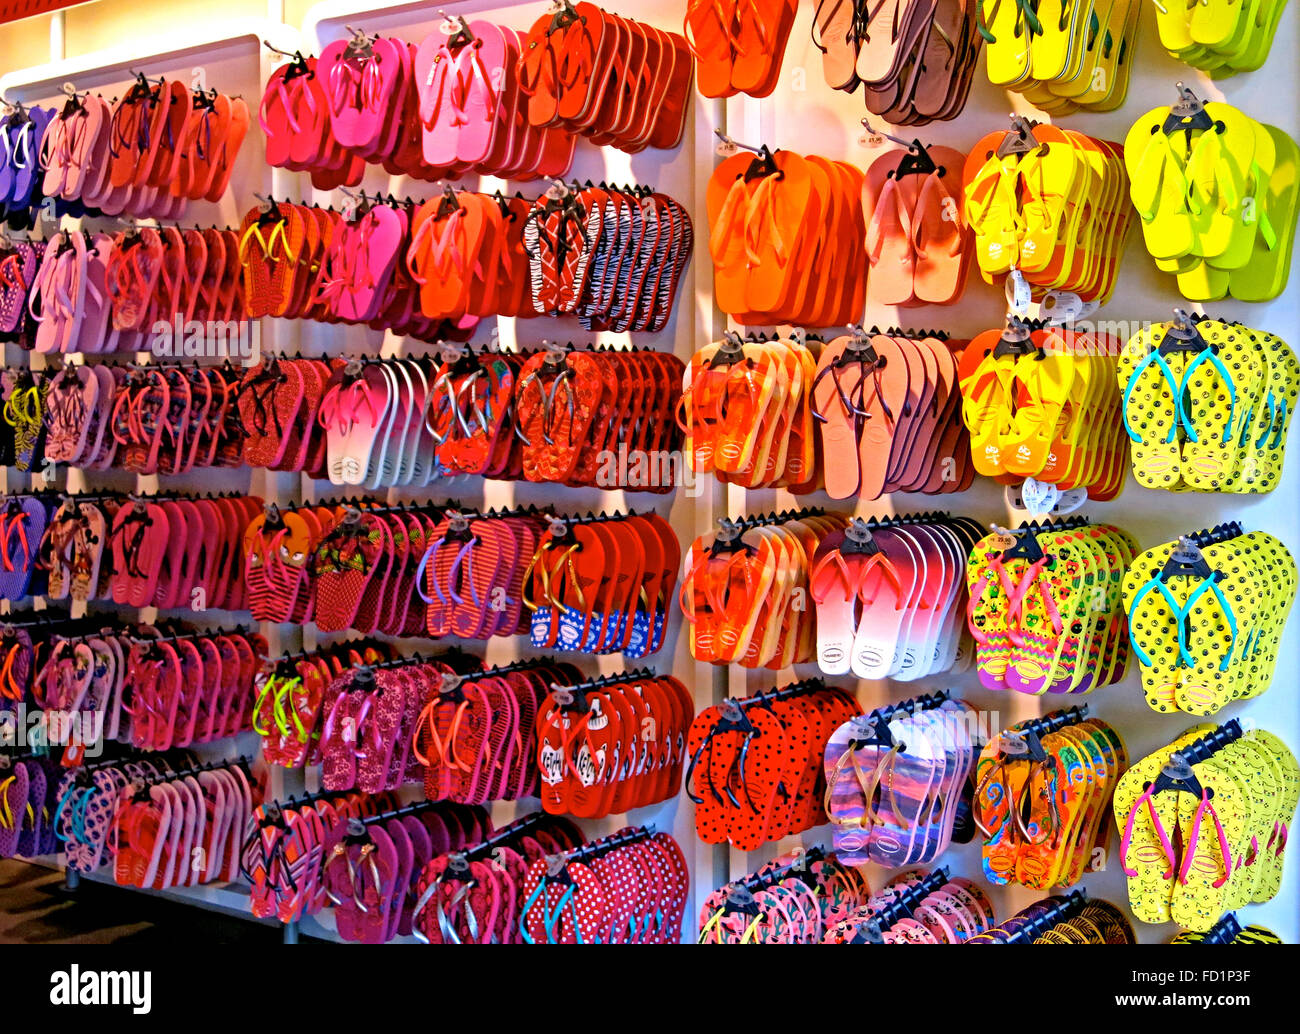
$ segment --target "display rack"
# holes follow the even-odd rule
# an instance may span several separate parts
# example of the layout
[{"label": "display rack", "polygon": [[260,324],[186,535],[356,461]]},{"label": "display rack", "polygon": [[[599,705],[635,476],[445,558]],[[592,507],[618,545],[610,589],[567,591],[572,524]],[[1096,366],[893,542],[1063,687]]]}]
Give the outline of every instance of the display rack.
[{"label": "display rack", "polygon": [[[652,182],[687,205],[695,222],[695,253],[682,283],[676,316],[662,334],[637,337],[684,359],[738,325],[719,311],[713,297],[704,195],[715,161],[715,133],[866,165],[873,153],[859,142],[862,97],[834,92],[822,80],[819,53],[811,41],[812,4],[800,3],[778,86],[768,98],[692,99],[685,139],[676,152],[625,156],[580,143],[575,176]],[[300,30],[269,19],[242,18],[190,30],[184,24],[133,42],[0,75],[0,98],[28,103],[58,98],[65,82],[96,89],[123,82],[132,69],[171,74],[203,61],[211,81],[218,67],[240,70],[223,88],[239,90],[255,111],[262,84],[281,59],[271,50],[313,52],[354,26],[389,32],[416,43],[441,20],[441,12],[488,17],[523,27],[549,6],[543,0],[385,3],[327,0],[307,10]],[[1300,108],[1279,109],[1275,98],[1300,93],[1300,73],[1290,59],[1300,42],[1300,15],[1293,6],[1284,14],[1268,67],[1216,83],[1160,51],[1151,10],[1144,9],[1134,76],[1125,105],[1113,113],[1068,115],[1063,125],[1117,140],[1153,98],[1162,99],[1176,80],[1195,82],[1200,96],[1225,96],[1300,138]],[[1122,526],[1146,546],[1191,528],[1235,517],[1276,534],[1300,556],[1300,473],[1294,456],[1279,485],[1269,497],[1175,496],[1129,487],[1113,503],[1089,504],[1084,513]],[[815,503],[861,515],[931,508],[931,500],[835,501],[725,485],[705,474],[696,496],[679,491],[654,502],[684,544],[712,529],[717,518]],[[829,840],[826,827],[749,853],[700,843],[685,796],[637,812],[632,821],[653,823],[679,839],[692,869],[692,894],[685,927],[690,931],[703,899],[721,883],[742,877],[781,852]],[[694,662],[675,607],[658,666],[692,687],[697,709],[817,674],[816,665],[761,672]],[[915,693],[947,689],[1010,723],[1050,712],[1058,701],[983,690],[969,672],[902,685],[836,680],[854,686],[866,709]],[[1193,723],[1149,711],[1133,673],[1089,698],[1094,711],[1124,733],[1131,756],[1142,757]],[[420,498],[452,496],[487,507],[548,502],[571,511],[636,505],[636,495],[480,480],[421,493]],[[1180,302],[1171,280],[1158,273],[1137,239],[1129,240],[1120,286],[1098,319],[1161,320]],[[385,355],[420,353],[425,348],[387,333],[264,320],[266,347],[313,356],[338,353],[340,342]],[[957,119],[906,132],[932,142],[967,148],[984,133],[1004,125],[1008,109],[1029,110],[1023,98],[990,87],[981,59],[968,105]],[[1272,692],[1222,716],[1246,716],[1300,747],[1300,711],[1293,692],[1300,675],[1300,634],[1293,621],[1285,636]],[[256,193],[329,202],[331,194],[311,191],[306,177],[264,165],[256,124],[244,148],[251,150],[222,207],[224,217],[250,208]],[[909,311],[906,320],[969,334],[1001,324],[1008,304],[1000,289],[981,284],[975,273],[960,305]],[[1300,318],[1293,280],[1289,297],[1256,306],[1230,300],[1204,308],[1228,318],[1245,319],[1300,344]],[[296,474],[240,471],[241,487],[283,507],[332,495],[331,486]],[[1300,861],[1293,850],[1280,897],[1249,912],[1289,941],[1300,940]],[[988,521],[1017,521],[1000,486],[981,478],[970,491],[944,499],[944,507]],[[329,640],[310,627],[262,625],[273,656]],[[618,11],[665,29],[681,30],[682,5],[629,0]],[[545,321],[499,320],[493,325],[503,346],[540,343],[552,326]],[[1088,879],[1089,894],[1124,903],[1124,876],[1115,861]],[[224,887],[171,891],[177,899],[243,916]],[[318,788],[316,775],[272,770],[271,797]],[[979,873],[979,843],[952,849],[937,861],[959,875]],[[372,167],[364,186],[425,198],[433,186],[399,181]],[[525,643],[492,639],[482,651],[490,664],[532,655]],[[1041,896],[1021,887],[993,891],[1000,917]],[[896,323],[894,309],[869,307],[864,323]],[[599,836],[625,823],[615,817],[582,825]],[[41,486],[41,482],[8,472],[4,488]],[[1142,940],[1168,940],[1173,928],[1142,927]],[[515,805],[498,803],[491,812],[498,825],[514,817]],[[334,937],[328,921],[301,927],[314,936]],[[181,491],[197,485],[196,475],[167,481]],[[243,741],[213,746],[233,755],[250,747]],[[75,491],[86,483],[79,473],[68,473],[66,487]],[[600,672],[616,671],[618,658],[599,662]],[[135,489],[152,489],[157,479],[138,478]],[[598,341],[628,341],[628,335],[597,335]],[[390,489],[389,502],[416,497]],[[6,346],[11,364],[26,354]],[[567,324],[556,335],[574,336]]]}]

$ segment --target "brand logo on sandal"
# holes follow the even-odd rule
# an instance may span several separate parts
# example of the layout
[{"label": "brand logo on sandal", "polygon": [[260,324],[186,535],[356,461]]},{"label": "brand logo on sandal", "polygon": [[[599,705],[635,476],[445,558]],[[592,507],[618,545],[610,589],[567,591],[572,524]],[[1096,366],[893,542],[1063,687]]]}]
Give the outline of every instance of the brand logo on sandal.
[{"label": "brand logo on sandal", "polygon": [[171,321],[161,320],[154,323],[149,336],[149,350],[156,358],[229,360],[250,368],[260,361],[260,321],[252,320],[204,321],[186,320],[183,314],[177,313]]},{"label": "brand logo on sandal", "polygon": [[58,970],[51,974],[50,1003],[57,1006],[107,1006],[130,1007],[134,1015],[145,1015],[151,1011],[151,971],[83,971],[75,964],[67,970]]}]

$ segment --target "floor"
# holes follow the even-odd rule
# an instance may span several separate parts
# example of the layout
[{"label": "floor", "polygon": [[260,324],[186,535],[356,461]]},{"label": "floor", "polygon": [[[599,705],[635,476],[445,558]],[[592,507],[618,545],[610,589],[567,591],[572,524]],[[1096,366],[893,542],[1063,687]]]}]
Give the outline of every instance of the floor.
[{"label": "floor", "polygon": [[108,885],[83,882],[74,893],[64,889],[63,873],[13,860],[0,860],[0,943],[51,944],[128,944],[149,945],[175,941],[178,930],[209,943],[250,945],[280,943],[281,930]]}]

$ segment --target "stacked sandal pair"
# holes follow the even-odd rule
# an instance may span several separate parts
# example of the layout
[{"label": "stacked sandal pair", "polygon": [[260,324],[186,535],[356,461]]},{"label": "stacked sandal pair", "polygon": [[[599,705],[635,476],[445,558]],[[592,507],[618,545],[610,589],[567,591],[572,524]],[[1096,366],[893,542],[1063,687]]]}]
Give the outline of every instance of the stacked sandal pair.
[{"label": "stacked sandal pair", "polygon": [[1070,0],[1058,6],[1034,3],[980,4],[980,32],[986,41],[988,77],[993,86],[1015,90],[1041,111],[1060,116],[1079,111],[1112,112],[1125,104],[1137,43],[1140,0]]},{"label": "stacked sandal pair", "polygon": [[111,552],[106,553],[105,547],[118,512],[125,500],[114,495],[94,496],[64,495],[50,514],[40,546],[40,563],[46,574],[43,595],[49,600],[70,600],[76,602],[112,599],[114,571]]},{"label": "stacked sandal pair", "polygon": [[21,754],[0,754],[0,859],[19,857],[27,858],[53,854],[58,846],[53,818],[57,802],[55,793],[59,776],[57,768],[45,757],[25,752]]},{"label": "stacked sandal pair", "polygon": [[614,944],[628,943],[679,944],[683,915],[689,899],[690,877],[682,847],[670,835],[645,827],[627,827],[596,841],[534,861],[525,872],[522,885],[523,902],[518,923],[520,937],[526,944]]},{"label": "stacked sandal pair", "polygon": [[325,537],[337,526],[343,515],[341,507],[329,505],[282,507],[269,503],[247,526],[241,538],[247,606],[254,620],[261,622],[302,624],[313,619],[315,598],[313,559]]},{"label": "stacked sandal pair", "polygon": [[82,874],[95,872],[105,865],[113,863],[118,844],[116,817],[119,801],[141,786],[196,766],[198,757],[189,751],[174,751],[167,755],[150,754],[100,761],[65,771],[59,779],[55,793],[56,804],[53,816],[54,829],[67,869]]},{"label": "stacked sandal pair", "polygon": [[814,431],[811,397],[821,339],[800,332],[743,338],[733,332],[696,352],[683,376],[681,398],[676,411],[677,425],[684,434],[684,456],[695,475],[712,473],[718,480],[751,488],[784,487],[799,495],[820,488],[822,466],[817,450],[821,440]]},{"label": "stacked sandal pair", "polygon": [[321,296],[328,299],[328,312],[335,319],[383,325],[371,316],[374,306],[385,298],[384,285],[391,283],[385,309],[392,315],[395,300],[398,327],[414,320],[463,328],[473,326],[477,318],[491,315],[532,316],[527,299],[527,264],[524,228],[531,205],[518,194],[510,198],[445,187],[439,196],[414,206],[383,206],[364,201],[336,228],[322,273]]},{"label": "stacked sandal pair", "polygon": [[977,752],[977,712],[966,702],[949,698],[946,692],[914,698],[850,718],[833,731],[825,746],[825,810],[832,825],[835,853],[845,865],[861,865],[872,862],[891,868],[934,861],[954,839],[969,839],[970,776]]},{"label": "stacked sandal pair", "polygon": [[81,749],[101,739],[158,750],[223,739],[247,730],[252,682],[267,646],[262,638],[242,631],[191,632],[150,628],[118,631],[108,628],[83,633],[57,632],[38,659],[30,690],[35,705],[52,714],[73,715],[81,722],[82,741],[79,745],[58,731],[53,721],[46,723],[51,743],[70,743],[64,757],[65,766],[78,760]]},{"label": "stacked sandal pair", "polygon": [[[310,589],[312,596],[308,610],[319,631],[331,632],[352,629],[366,634],[417,635],[431,627],[424,602],[425,559],[445,517],[442,508],[390,506],[354,501],[341,509],[331,504],[325,510],[305,508],[283,515],[267,512],[254,519],[245,535],[246,550],[261,553],[267,565],[257,581],[265,592],[263,606],[280,610],[291,600],[295,611],[309,604],[304,595]],[[485,562],[482,570],[467,570],[465,578],[478,578],[473,595],[466,590],[459,629],[471,634],[483,628],[483,639],[500,626],[512,635],[519,625],[518,608],[491,594],[477,596],[479,586],[496,586],[502,568]],[[285,557],[284,543],[290,541],[304,548],[316,543],[314,552],[298,558],[299,549]],[[458,567],[455,579],[448,575],[448,585],[460,586]],[[294,562],[286,571],[279,564],[290,559]]]},{"label": "stacked sandal pair", "polygon": [[[596,654],[619,654],[634,660],[656,652],[663,646],[670,601],[674,598],[681,559],[680,546],[669,524],[657,514],[616,513],[607,515],[550,518],[530,557],[521,548],[518,563],[523,568],[522,601],[527,611],[531,645],[537,648]],[[513,608],[516,597],[509,596],[506,605]]]},{"label": "stacked sandal pair", "polygon": [[340,361],[273,355],[243,369],[234,395],[242,439],[239,461],[244,466],[282,471],[302,471],[317,480],[326,477],[328,429],[324,416],[324,399],[339,377]]},{"label": "stacked sandal pair", "polygon": [[764,844],[809,831],[827,821],[822,801],[825,783],[822,769],[826,742],[841,723],[860,711],[851,694],[813,679],[745,698],[732,698],[700,711],[691,725],[685,744],[690,757],[685,790],[695,804],[696,833],[704,843],[730,844],[740,850],[755,850]]},{"label": "stacked sandal pair", "polygon": [[1016,884],[1042,891],[1054,886],[1074,886],[1086,872],[1094,871],[1107,851],[1110,832],[1108,815],[1111,798],[1129,760],[1122,739],[1106,722],[1088,716],[1086,707],[1069,709],[1013,725],[985,743],[976,765],[972,815],[983,837],[982,864],[986,879],[996,885]]},{"label": "stacked sandal pair", "polygon": [[962,402],[957,358],[962,343],[949,341],[945,333],[853,328],[823,346],[809,389],[813,416],[818,422],[826,492],[833,499],[859,498],[867,501],[898,492],[941,494],[964,491],[972,485],[976,468],[969,459],[969,435],[959,416]]},{"label": "stacked sandal pair", "polygon": [[[141,630],[102,628],[87,631],[84,624],[69,623],[53,631],[44,645],[25,656],[19,651],[10,658],[19,666],[30,666],[28,693],[34,707],[75,718],[81,728],[57,729],[57,722],[46,719],[45,730],[52,742],[66,743],[64,764],[70,766],[80,761],[76,733],[81,733],[81,748],[97,740],[134,744],[133,717],[138,710],[142,722],[149,724],[156,717],[146,709],[150,700],[157,704],[157,692],[151,699],[148,692],[159,689],[159,680],[147,678],[148,688],[142,690],[141,650],[136,650]],[[181,732],[197,739],[224,735],[225,718],[220,709],[210,731],[207,721],[191,730],[186,719]],[[168,719],[173,701],[179,708],[180,698],[174,679],[168,680],[166,708]],[[238,661],[233,645],[227,644],[226,658]],[[193,663],[193,652],[186,650],[186,658]],[[242,674],[237,662],[231,670]]]},{"label": "stacked sandal pair", "polygon": [[1021,910],[1000,924],[971,939],[970,943],[989,944],[1137,944],[1131,923],[1123,911],[1112,903],[1089,897],[1082,891],[1073,891],[1069,895],[1045,898]]},{"label": "stacked sandal pair", "polygon": [[[350,818],[341,814],[333,828],[326,828],[321,843],[326,858],[318,882],[334,906],[334,917],[341,939],[376,944],[409,934],[424,943],[518,943],[516,923],[520,907],[519,881],[532,858],[550,851],[562,851],[583,843],[581,832],[565,822],[546,827],[516,823],[497,832],[481,809],[424,802]],[[491,855],[486,845],[500,849],[500,855]]]},{"label": "stacked sandal pair", "polygon": [[1130,439],[1133,470],[1137,482],[1147,488],[1256,494],[1272,491],[1281,477],[1289,424],[1300,396],[1300,364],[1291,348],[1274,334],[1220,319],[1178,313],[1174,321],[1150,325],[1130,339],[1119,360],[1117,375],[1123,398],[1123,422]]},{"label": "stacked sandal pair", "polygon": [[44,354],[56,353],[116,351],[118,342],[111,323],[113,299],[109,278],[109,262],[113,253],[113,238],[107,234],[77,230],[60,231],[53,235],[47,243],[24,304],[35,327],[30,339],[34,351]]},{"label": "stacked sandal pair", "polygon": [[831,498],[875,498],[892,491],[913,491],[934,494],[965,490],[973,479],[966,432],[957,416],[956,360],[942,333],[854,328],[829,342],[801,332],[742,338],[734,332],[696,352],[686,373],[678,422],[686,436],[684,453],[693,470],[748,488],[783,487],[802,495],[824,486]]},{"label": "stacked sandal pair", "polygon": [[39,563],[55,503],[50,497],[40,494],[16,494],[5,497],[0,512],[0,599],[16,602],[30,596],[44,596],[49,582],[46,569]]},{"label": "stacked sandal pair", "polygon": [[1281,939],[1270,929],[1257,925],[1242,927],[1235,914],[1230,912],[1225,915],[1211,930],[1204,933],[1181,931],[1169,943],[1177,944],[1282,944]]},{"label": "stacked sandal pair", "polygon": [[267,764],[293,769],[319,765],[321,761],[322,704],[326,687],[350,668],[363,665],[372,667],[395,657],[393,644],[368,639],[323,646],[314,651],[282,656],[266,665],[256,678],[251,727],[262,739],[262,755]]},{"label": "stacked sandal pair", "polygon": [[808,588],[816,608],[816,658],[819,668],[829,676],[851,673],[860,678],[905,682],[968,665],[971,654],[962,619],[966,609],[965,560],[972,546],[984,533],[984,527],[969,518],[933,514],[869,520],[856,517],[841,531],[834,531],[821,540],[813,556]]},{"label": "stacked sandal pair", "polygon": [[962,352],[958,364],[963,420],[969,432],[971,458],[976,471],[1010,485],[1034,481],[1061,491],[1083,491],[1090,500],[1112,500],[1122,491],[1127,471],[1128,443],[1122,431],[1123,398],[1115,380],[1122,340],[1102,331],[1080,331],[1071,326],[1045,325],[1010,316],[1005,327],[976,335]]},{"label": "stacked sandal pair", "polygon": [[952,944],[969,942],[988,932],[996,921],[992,904],[982,888],[970,879],[952,876],[946,866],[928,873],[918,869],[901,872],[861,904],[827,928],[822,941],[828,944]]},{"label": "stacked sandal pair", "polygon": [[21,239],[0,234],[0,342],[14,343],[25,349],[34,348],[34,333],[39,324],[29,317],[28,301],[42,265],[46,242]]},{"label": "stacked sandal pair", "polygon": [[[124,656],[125,678],[121,691],[122,706],[129,711],[131,745],[145,750],[164,750],[233,737],[251,728],[254,681],[268,649],[263,636],[241,630],[204,632],[166,631],[146,626],[140,636],[130,640],[130,651]],[[83,680],[97,678],[103,666],[97,661],[84,673],[80,664],[88,659],[73,652],[74,670]]]},{"label": "stacked sandal pair", "polygon": [[606,11],[592,3],[558,0],[558,7],[538,17],[521,41],[517,75],[520,89],[527,98],[527,120],[532,126],[559,129],[588,138],[592,143],[635,153],[647,148],[674,149],[682,139],[694,75],[694,61],[684,36]]},{"label": "stacked sandal pair", "polygon": [[977,0],[886,0],[872,4],[869,0],[817,0],[811,39],[821,52],[824,77],[831,88],[852,92],[862,84],[867,110],[894,125],[922,125],[932,121],[953,119],[964,109],[975,72],[982,40],[990,38],[983,24],[983,12]]},{"label": "stacked sandal pair", "polygon": [[695,711],[690,691],[672,676],[657,676],[651,668],[583,681],[552,683],[549,696],[540,703],[536,721],[536,764],[540,774],[542,807],[549,813],[600,819],[674,798],[680,786],[687,732]]},{"label": "stacked sandal pair", "polygon": [[1144,694],[1151,709],[1162,712],[1178,710],[1200,716],[1213,715],[1234,700],[1258,696],[1269,688],[1278,657],[1282,633],[1297,590],[1297,566],[1290,552],[1280,540],[1265,532],[1245,532],[1235,521],[1160,545],[1134,556],[1121,586],[1133,652],[1140,665]]},{"label": "stacked sandal pair", "polygon": [[150,79],[137,72],[135,81],[118,101],[108,102],[98,95],[72,93],[43,136],[40,154],[44,175],[42,193],[110,216],[125,215],[174,221],[184,213],[188,201],[218,202],[223,198],[251,119],[245,101],[211,90],[196,90],[180,80]]},{"label": "stacked sandal pair", "polygon": [[[174,227],[142,227],[116,235],[108,260],[108,284],[112,302],[112,318],[107,338],[97,350],[81,335],[79,352],[103,351],[134,352],[148,348],[158,355],[166,344],[173,358],[186,356],[186,343],[196,352],[218,326],[227,336],[210,342],[228,358],[249,359],[248,349],[240,351],[234,338],[245,313],[241,275],[239,235],[234,230],[209,227],[185,229]],[[208,328],[207,333],[196,333],[195,322]]]},{"label": "stacked sandal pair", "polygon": [[[711,175],[706,194],[715,297],[719,308],[743,324],[767,325],[785,323],[814,327],[850,324],[859,318],[864,308],[868,266],[862,210],[863,173],[847,163],[783,150],[772,152],[763,144],[757,154],[739,153],[735,144],[725,140],[718,151],[724,158]],[[832,278],[823,274],[830,268],[837,272]]]},{"label": "stacked sandal pair", "polygon": [[556,184],[535,202],[522,224],[523,250],[528,262],[525,278],[531,293],[532,312],[553,316],[574,315],[587,330],[662,331],[673,316],[679,283],[693,252],[694,232],[690,214],[679,202],[646,186],[618,187],[587,183]]},{"label": "stacked sandal pair", "polygon": [[396,39],[360,36],[327,44],[319,57],[298,55],[271,74],[262,97],[258,118],[267,138],[267,161],[273,166],[311,173],[313,186],[323,189],[360,184],[368,164],[380,164],[391,175],[434,181],[472,175],[493,175],[516,180],[565,174],[573,157],[573,138],[566,133],[532,127],[525,116],[527,99],[520,90],[517,69],[521,40],[518,32],[479,19],[469,23],[460,18],[445,22],[417,46]]},{"label": "stacked sandal pair", "polygon": [[[548,538],[546,518],[532,510],[492,511],[481,512],[452,506],[440,513],[427,532],[416,575],[416,590],[424,606],[423,634],[436,638],[452,635],[462,639],[487,639],[494,636],[509,636],[532,631],[534,623],[525,609],[533,606],[527,594],[530,578]],[[549,582],[542,577],[541,587],[548,590]]]},{"label": "stacked sandal pair", "polygon": [[0,121],[0,147],[5,152],[0,166],[0,217],[16,230],[30,229],[35,225],[37,207],[44,201],[44,175],[40,162],[44,139],[52,122],[56,120],[54,110],[40,107],[25,108],[17,103]]},{"label": "stacked sandal pair", "polygon": [[1295,172],[1300,164],[1300,146],[1283,130],[1257,121],[1228,103],[1200,101],[1190,89],[1180,85],[1178,102],[1146,112],[1130,129],[1124,145],[1131,201],[1141,221],[1145,245],[1160,270],[1176,276],[1179,293],[1191,301],[1216,301],[1229,296],[1242,301],[1265,301],[1278,297],[1287,284],[1295,236],[1300,190]]},{"label": "stacked sandal pair", "polygon": [[865,243],[869,261],[868,300],[890,306],[953,305],[962,296],[975,252],[973,232],[964,219],[962,176],[968,159],[966,154],[949,147],[925,146],[918,139],[906,148],[894,146],[875,156],[866,170],[861,197],[866,230]]},{"label": "stacked sandal pair", "polygon": [[532,864],[582,846],[587,841],[579,828],[565,819],[534,812],[484,836],[440,838],[432,836],[432,852],[413,866],[410,897],[411,932],[421,943],[523,943],[517,920],[527,905],[523,883]]},{"label": "stacked sandal pair", "polygon": [[820,944],[825,931],[869,899],[871,891],[860,870],[841,864],[835,855],[815,846],[809,850],[779,855],[751,874],[721,886],[707,897],[700,911],[698,944]]},{"label": "stacked sandal pair", "polygon": [[1132,764],[1114,794],[1114,813],[1122,834],[1119,863],[1128,879],[1129,904],[1134,918],[1147,923],[1174,922],[1187,931],[1210,932],[1225,912],[1252,902],[1268,902],[1278,895],[1282,880],[1286,841],[1300,795],[1300,764],[1279,737],[1258,727],[1245,732],[1235,719],[1223,726],[1197,725],[1170,744]]},{"label": "stacked sandal pair", "polygon": [[1088,692],[1121,681],[1127,666],[1129,640],[1122,588],[1126,570],[1137,552],[1136,543],[1123,531],[1108,524],[1092,525],[1076,517],[1059,521],[1023,523],[1017,530],[997,529],[978,542],[971,551],[966,574],[969,596],[967,623],[975,642],[975,661],[980,683],[988,689],[1011,689],[1032,695]]},{"label": "stacked sandal pair", "polygon": [[147,495],[125,497],[118,506],[105,540],[93,546],[111,551],[100,562],[111,563],[110,593],[113,602],[136,607],[183,608],[195,611],[216,610],[236,611],[246,609],[241,543],[246,525],[264,504],[259,497],[221,495],[204,497]]},{"label": "stacked sandal pair", "polygon": [[[667,493],[672,490],[683,473],[672,459],[680,455],[680,437],[672,417],[679,405],[684,366],[674,355],[646,350],[578,349],[550,346],[526,360],[516,374],[513,407],[514,437],[524,442],[519,461],[524,481]],[[439,427],[446,426],[449,450],[457,460],[474,447],[460,432],[467,426],[477,431],[478,422],[470,423],[461,418],[463,384],[454,375],[447,380],[447,398],[455,398],[456,422],[444,416],[449,407],[439,402],[435,418]],[[484,359],[471,375],[471,401],[474,394],[473,377],[483,375]],[[507,361],[497,355],[494,365]]]},{"label": "stacked sandal pair", "polygon": [[[572,665],[543,659],[498,666],[466,674],[435,674],[423,692],[424,706],[413,734],[413,753],[424,766],[425,798],[473,804],[540,796],[545,800],[550,792],[543,783],[555,773],[539,769],[538,741],[544,738],[543,721],[551,705],[547,695],[579,682],[583,676]],[[416,679],[421,668],[403,669]],[[595,779],[609,779],[610,772],[599,772]],[[593,777],[592,769],[586,768],[583,775]]]},{"label": "stacked sandal pair", "polygon": [[351,219],[329,209],[270,200],[247,212],[240,226],[238,255],[242,273],[245,314],[250,320],[268,316],[338,323],[358,323],[426,340],[465,337],[476,322],[470,318],[464,324],[426,316],[420,309],[419,287],[407,269],[406,258],[411,242],[415,203],[370,204],[355,209]]},{"label": "stacked sandal pair", "polygon": [[[396,789],[420,779],[424,762],[416,743],[418,728],[425,718],[420,711],[445,675],[454,677],[480,667],[475,659],[453,654],[441,659],[403,658],[353,666],[325,685],[320,705],[321,783],[324,789],[337,791],[356,788],[367,794]],[[466,751],[464,780],[471,790],[478,788],[484,757],[471,758]],[[490,707],[468,722],[485,738],[487,730],[482,721],[491,717]],[[504,760],[494,756],[494,765]],[[468,727],[466,737],[474,736]]]},{"label": "stacked sandal pair", "polygon": [[793,664],[813,662],[816,652],[815,612],[808,604],[814,555],[823,539],[848,525],[847,517],[815,509],[721,520],[717,531],[697,537],[689,549],[678,601],[690,629],[690,652],[697,661],[779,671]]},{"label": "stacked sandal pair", "polygon": [[162,773],[128,784],[117,803],[108,834],[114,881],[119,885],[161,890],[194,887],[210,883],[228,883],[237,879],[243,834],[262,795],[261,781],[252,772],[246,759],[235,762],[214,762]]},{"label": "stacked sandal pair", "polygon": [[[397,808],[393,794],[370,795],[326,791],[256,804],[244,830],[240,831],[239,874],[249,886],[249,908],[254,917],[289,923],[320,912],[330,902],[321,878],[324,861],[323,841],[327,832],[351,818],[364,818]],[[436,826],[443,834],[454,825],[449,821]],[[464,836],[460,821],[453,821],[458,836]],[[473,819],[475,825],[483,819],[476,814]],[[428,834],[429,828],[417,822]]]},{"label": "stacked sandal pair", "polygon": [[131,372],[114,365],[71,364],[46,377],[45,461],[87,470],[123,469],[133,473],[179,475],[196,469],[227,468],[239,465],[244,430],[238,405],[240,375],[232,365],[207,366],[155,363],[138,366]]},{"label": "stacked sandal pair", "polygon": [[684,18],[684,32],[695,60],[698,89],[704,97],[725,98],[741,93],[757,98],[769,97],[779,80],[784,55],[797,10],[797,0],[724,0],[689,0]]},{"label": "stacked sandal pair", "polygon": [[1206,0],[1189,7],[1174,5],[1157,8],[1157,29],[1160,43],[1170,55],[1194,67],[1208,72],[1217,79],[1261,68],[1269,54],[1277,27],[1287,4],[1278,0],[1252,0],[1244,4],[1229,0]]},{"label": "stacked sandal pair", "polygon": [[87,630],[80,620],[69,618],[68,613],[48,607],[41,610],[10,610],[0,628],[0,731],[12,733],[16,743],[17,729],[11,725],[15,705],[30,702],[32,681],[37,673],[42,670],[49,646],[56,636]]},{"label": "stacked sandal pair", "polygon": [[1054,126],[1029,122],[1014,115],[1012,131],[987,134],[971,148],[963,174],[966,221],[975,232],[975,255],[983,279],[990,284],[1000,281],[1014,269],[1031,290],[1073,293],[1086,301],[1106,302],[1117,283],[1120,256],[1133,219],[1129,197],[1134,158],[1131,139],[1125,147]]},{"label": "stacked sandal pair", "polygon": [[24,365],[15,370],[7,367],[0,371],[0,457],[5,465],[20,473],[41,469],[44,465],[44,433],[46,380],[43,375],[33,373],[28,366]]}]

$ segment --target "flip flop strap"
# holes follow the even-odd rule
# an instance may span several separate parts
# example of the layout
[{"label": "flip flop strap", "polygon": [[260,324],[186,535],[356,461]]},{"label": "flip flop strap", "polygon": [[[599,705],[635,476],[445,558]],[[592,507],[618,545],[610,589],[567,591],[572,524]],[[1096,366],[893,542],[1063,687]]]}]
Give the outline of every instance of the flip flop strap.
[{"label": "flip flop strap", "polygon": [[1157,348],[1153,348],[1136,366],[1129,378],[1123,394],[1121,410],[1125,430],[1133,444],[1140,444],[1142,439],[1133,428],[1129,418],[1129,403],[1141,377],[1149,365],[1154,364],[1158,366],[1174,400],[1176,414],[1176,418],[1164,442],[1166,444],[1173,442],[1176,436],[1177,427],[1183,420],[1182,399],[1182,386],[1169,365]]},{"label": "flip flop strap", "polygon": [[1153,803],[1153,794],[1154,786],[1147,788],[1135,802],[1130,810],[1120,842],[1120,856],[1121,868],[1126,876],[1133,877],[1139,875],[1138,870],[1129,868],[1127,861],[1128,853],[1139,808],[1145,805],[1162,847],[1164,854],[1169,865],[1162,878],[1169,879],[1174,873],[1177,863],[1173,845],[1159,818]]},{"label": "flip flop strap", "polygon": [[1237,396],[1235,383],[1229,370],[1212,348],[1200,350],[1186,365],[1177,395],[1179,402],[1180,419],[1192,442],[1199,443],[1199,438],[1195,429],[1188,418],[1187,407],[1182,404],[1182,399],[1190,396],[1190,377],[1201,363],[1208,361],[1219,375],[1228,391],[1229,397],[1229,416],[1223,434],[1222,443],[1226,444],[1231,440],[1232,427],[1236,411]]},{"label": "flip flop strap", "polygon": [[1216,889],[1221,888],[1227,881],[1233,870],[1233,861],[1230,847],[1225,833],[1216,811],[1210,802],[1208,788],[1203,786],[1200,800],[1195,815],[1191,832],[1185,847],[1183,862],[1179,870],[1178,879],[1180,884],[1187,885],[1191,866],[1195,853],[1204,814],[1208,811],[1214,823],[1225,868],[1224,875],[1211,884]]}]

